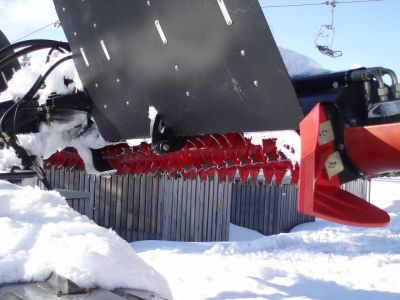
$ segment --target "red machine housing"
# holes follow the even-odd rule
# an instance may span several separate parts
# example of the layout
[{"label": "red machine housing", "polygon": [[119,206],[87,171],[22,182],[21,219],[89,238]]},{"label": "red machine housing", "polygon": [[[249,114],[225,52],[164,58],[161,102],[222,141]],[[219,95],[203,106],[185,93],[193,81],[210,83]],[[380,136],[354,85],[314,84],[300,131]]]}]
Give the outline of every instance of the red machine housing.
[{"label": "red machine housing", "polygon": [[[299,194],[299,210],[307,214],[348,225],[374,227],[387,225],[390,221],[389,215],[383,210],[360,198],[340,188],[340,182],[337,174],[329,177],[327,168],[336,168],[337,161],[329,162],[329,158],[336,152],[333,140],[322,141],[318,138],[325,133],[321,129],[321,123],[328,121],[321,104],[317,104],[300,124],[301,142],[301,151]],[[399,149],[399,142],[395,143],[394,147],[390,144],[391,130],[387,135],[383,134],[381,126],[376,126],[375,130],[367,127],[350,128],[346,130],[346,140],[350,157],[355,160],[356,165],[361,169],[375,172],[384,170],[385,166],[395,166],[393,162],[400,153],[393,149]],[[380,141],[373,155],[367,149],[374,148],[376,139]],[[381,161],[376,164],[370,162],[377,156]],[[391,154],[388,158],[382,155],[382,150]],[[397,166],[400,162],[397,157]],[[374,135],[369,132],[374,132]]]}]

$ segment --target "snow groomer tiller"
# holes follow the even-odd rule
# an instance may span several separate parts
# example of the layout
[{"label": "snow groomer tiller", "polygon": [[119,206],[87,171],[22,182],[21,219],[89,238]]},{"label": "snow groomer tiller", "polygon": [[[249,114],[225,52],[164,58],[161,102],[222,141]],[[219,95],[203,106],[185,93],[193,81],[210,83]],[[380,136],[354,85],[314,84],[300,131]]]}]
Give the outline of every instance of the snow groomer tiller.
[{"label": "snow groomer tiller", "polygon": [[[98,130],[105,139],[114,143],[100,149],[90,149],[93,165],[100,172],[114,169],[121,173],[131,173],[176,176],[206,180],[218,173],[219,180],[233,180],[238,172],[242,181],[256,181],[261,170],[265,183],[281,184],[286,175],[290,174],[290,183],[299,186],[299,211],[340,223],[361,226],[382,226],[388,224],[390,218],[386,212],[340,188],[341,184],[362,177],[373,176],[400,169],[400,140],[398,136],[400,125],[400,86],[394,73],[386,68],[365,68],[310,77],[289,78],[287,72],[258,2],[254,0],[154,1],[120,1],[92,0],[78,1],[54,0],[56,9],[69,43],[52,45],[65,51],[71,47],[74,62],[85,90],[68,95],[55,95],[43,106],[35,106],[34,93],[4,116],[2,131],[11,137],[25,128],[23,114],[37,122],[46,121],[51,124],[52,118],[61,115],[73,118],[72,110],[87,114],[89,122],[82,130],[89,126]],[[289,160],[293,145],[278,147],[273,133],[256,145],[243,132],[268,132],[293,129],[301,134],[301,158],[299,164]],[[44,164],[68,167],[83,163],[72,150],[64,150],[53,155]],[[151,138],[151,143],[142,142],[137,146],[129,146],[124,140]],[[150,120],[147,115],[150,107],[157,115]],[[391,85],[384,84],[383,76],[390,78]],[[27,41],[25,46],[36,47]]]}]

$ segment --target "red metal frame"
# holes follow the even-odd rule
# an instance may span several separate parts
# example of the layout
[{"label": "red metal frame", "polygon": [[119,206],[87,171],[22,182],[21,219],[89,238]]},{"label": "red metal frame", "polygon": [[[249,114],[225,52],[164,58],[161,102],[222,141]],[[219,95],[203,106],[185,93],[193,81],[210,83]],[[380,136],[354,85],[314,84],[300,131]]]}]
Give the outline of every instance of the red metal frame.
[{"label": "red metal frame", "polygon": [[400,171],[400,123],[392,123],[394,124],[389,124],[369,126],[364,127],[348,128],[345,129],[345,142],[348,153],[351,158],[353,163],[365,174],[374,175],[384,173],[391,171]]},{"label": "red metal frame", "polygon": [[[288,160],[277,150],[274,139],[264,139],[262,145],[252,145],[251,140],[238,133],[230,133],[228,134],[207,135],[190,138],[181,150],[162,155],[158,155],[152,150],[150,145],[144,142],[137,146],[132,147],[124,143],[107,146],[102,152],[103,156],[118,173],[150,174],[156,176],[165,175],[169,177],[175,177],[180,176],[185,179],[191,179],[198,176],[200,180],[208,180],[216,174],[221,182],[226,180],[232,182],[238,173],[242,182],[256,182],[262,169],[264,176],[264,183],[268,184],[272,181],[276,184],[282,184],[285,174],[289,172],[291,176],[290,184],[296,184],[299,177],[298,173],[299,169],[298,165],[293,166],[292,162]],[[84,165],[76,151],[64,151],[56,153],[45,162],[45,167],[64,167],[80,169],[84,169]]]},{"label": "red metal frame", "polygon": [[[319,217],[342,224],[357,226],[375,227],[387,225],[390,221],[389,215],[384,211],[364,200],[344,190],[340,189],[340,183],[337,175],[329,179],[326,170],[325,163],[330,155],[335,152],[333,141],[322,145],[318,145],[318,139],[320,132],[320,124],[328,120],[321,104],[317,104],[309,114],[304,119],[300,124],[301,144],[302,153],[301,153],[298,207],[300,211],[313,216]],[[355,152],[349,156],[352,158],[358,152]],[[363,147],[369,146],[363,141]],[[375,158],[368,157],[369,161]],[[355,131],[353,137],[358,135]]]}]

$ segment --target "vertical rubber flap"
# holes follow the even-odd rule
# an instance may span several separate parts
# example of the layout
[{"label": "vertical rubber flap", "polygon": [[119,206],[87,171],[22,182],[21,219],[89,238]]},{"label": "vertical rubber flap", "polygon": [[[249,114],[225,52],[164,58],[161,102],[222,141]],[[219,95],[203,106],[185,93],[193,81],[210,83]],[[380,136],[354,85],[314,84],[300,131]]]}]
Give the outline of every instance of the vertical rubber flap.
[{"label": "vertical rubber flap", "polygon": [[67,0],[53,0],[64,31],[76,57],[74,61],[82,81],[94,104],[93,114],[103,136],[109,140],[148,137],[150,122],[148,115],[148,106],[154,106],[167,126],[180,135],[292,129],[297,129],[302,113],[288,74],[259,4],[257,0],[139,0],[121,0],[117,1],[99,0],[71,1]]}]

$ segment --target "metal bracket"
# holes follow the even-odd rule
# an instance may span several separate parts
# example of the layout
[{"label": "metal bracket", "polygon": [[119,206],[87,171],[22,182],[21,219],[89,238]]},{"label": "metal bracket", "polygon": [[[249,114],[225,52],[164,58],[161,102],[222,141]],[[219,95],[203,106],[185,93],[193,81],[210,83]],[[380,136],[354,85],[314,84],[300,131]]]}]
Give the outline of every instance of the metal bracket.
[{"label": "metal bracket", "polygon": [[168,128],[162,120],[160,115],[158,113],[150,125],[150,132],[151,138],[152,148],[156,153],[160,155],[180,150],[184,146],[186,141],[186,137],[182,137],[175,134],[175,133],[172,129]]}]

